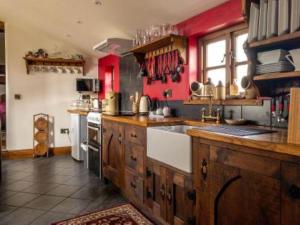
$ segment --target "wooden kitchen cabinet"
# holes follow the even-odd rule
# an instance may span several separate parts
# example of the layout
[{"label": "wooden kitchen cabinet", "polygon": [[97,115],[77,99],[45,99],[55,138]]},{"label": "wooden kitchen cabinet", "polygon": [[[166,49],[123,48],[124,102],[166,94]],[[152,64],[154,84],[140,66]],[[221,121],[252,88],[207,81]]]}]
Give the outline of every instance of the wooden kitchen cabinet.
[{"label": "wooden kitchen cabinet", "polygon": [[299,164],[282,162],[281,173],[281,209],[281,225],[283,225],[300,224],[300,166]]},{"label": "wooden kitchen cabinet", "polygon": [[195,204],[195,193],[192,187],[192,181],[191,177],[173,169],[154,161],[148,159],[147,162],[145,193],[146,198],[144,203],[151,209],[154,216],[162,221],[167,224],[176,225],[195,224],[194,210]]},{"label": "wooden kitchen cabinet", "polygon": [[130,201],[139,205],[139,206],[143,206],[144,200],[144,175],[145,167],[146,145],[146,128],[137,126],[130,125],[126,125],[125,128],[126,132],[125,133],[124,147],[125,151],[125,189],[124,191],[127,197]]},{"label": "wooden kitchen cabinet", "polygon": [[262,157],[237,151],[212,144],[198,142],[196,141],[193,152],[195,158],[194,163],[194,179],[196,183],[197,197],[197,224],[206,225],[237,225],[242,223],[244,225],[264,225],[268,224],[276,225],[280,225],[280,215],[281,211],[280,206],[280,161],[266,157]]},{"label": "wooden kitchen cabinet", "polygon": [[124,150],[123,146],[124,132],[124,126],[121,124],[104,120],[103,121],[103,135],[102,146],[103,174],[105,178],[109,180],[118,187],[122,188],[124,180]]}]

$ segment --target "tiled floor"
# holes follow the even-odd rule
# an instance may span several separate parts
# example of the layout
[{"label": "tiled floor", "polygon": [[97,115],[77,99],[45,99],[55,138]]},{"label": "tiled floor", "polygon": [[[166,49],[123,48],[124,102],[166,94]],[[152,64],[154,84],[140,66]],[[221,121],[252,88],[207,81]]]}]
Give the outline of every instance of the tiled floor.
[{"label": "tiled floor", "polygon": [[68,156],[54,156],[56,157],[34,159],[2,161],[2,181],[0,184],[0,225],[26,225],[30,224],[39,225],[47,225],[53,222],[62,220],[86,213],[111,207],[125,202],[125,200],[113,186],[105,184],[83,167],[83,163],[76,162]]}]

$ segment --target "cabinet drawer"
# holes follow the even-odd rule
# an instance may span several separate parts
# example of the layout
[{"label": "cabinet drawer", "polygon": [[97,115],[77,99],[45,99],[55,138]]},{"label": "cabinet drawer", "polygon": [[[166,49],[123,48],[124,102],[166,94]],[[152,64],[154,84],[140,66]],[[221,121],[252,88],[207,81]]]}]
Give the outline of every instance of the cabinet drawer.
[{"label": "cabinet drawer", "polygon": [[126,142],[130,142],[142,145],[145,145],[146,143],[146,129],[142,127],[134,126],[127,126],[126,129],[125,138]]},{"label": "cabinet drawer", "polygon": [[137,201],[141,203],[143,202],[143,179],[136,175],[132,172],[127,169],[126,170],[125,183],[126,193],[129,199],[135,201]]},{"label": "cabinet drawer", "polygon": [[143,146],[131,143],[127,143],[125,146],[125,165],[133,170],[139,175],[143,175],[144,167],[144,148]]},{"label": "cabinet drawer", "polygon": [[278,160],[260,156],[244,153],[226,148],[217,147],[212,145],[210,149],[210,160],[216,162],[226,165],[249,171],[257,173],[265,176],[272,177],[278,179],[280,178],[280,161]]}]

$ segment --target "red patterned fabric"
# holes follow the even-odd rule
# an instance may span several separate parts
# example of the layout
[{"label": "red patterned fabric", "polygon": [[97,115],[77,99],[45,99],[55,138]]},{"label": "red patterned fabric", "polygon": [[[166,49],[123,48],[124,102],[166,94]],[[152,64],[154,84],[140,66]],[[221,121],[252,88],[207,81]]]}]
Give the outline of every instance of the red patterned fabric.
[{"label": "red patterned fabric", "polygon": [[91,213],[71,219],[66,220],[59,222],[54,223],[51,225],[155,225],[151,222],[135,209],[132,205],[128,204],[124,205],[123,205],[113,208],[97,212]]}]

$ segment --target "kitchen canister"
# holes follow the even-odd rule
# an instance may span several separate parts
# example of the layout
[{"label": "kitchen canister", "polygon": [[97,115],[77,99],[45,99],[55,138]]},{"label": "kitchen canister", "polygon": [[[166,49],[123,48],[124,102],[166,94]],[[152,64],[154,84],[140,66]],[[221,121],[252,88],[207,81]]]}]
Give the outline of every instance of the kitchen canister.
[{"label": "kitchen canister", "polygon": [[211,80],[211,78],[208,78],[208,81],[204,84],[203,88],[203,92],[204,96],[214,96],[215,87]]},{"label": "kitchen canister", "polygon": [[214,98],[217,100],[225,100],[226,94],[225,87],[222,82],[223,81],[219,81],[218,85],[215,88],[215,93]]}]

